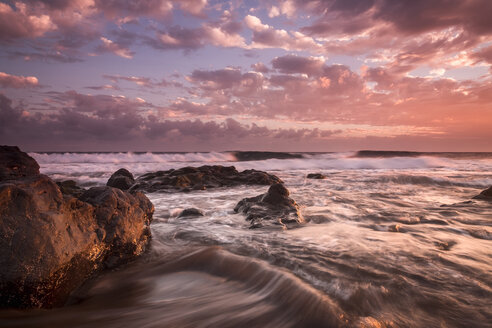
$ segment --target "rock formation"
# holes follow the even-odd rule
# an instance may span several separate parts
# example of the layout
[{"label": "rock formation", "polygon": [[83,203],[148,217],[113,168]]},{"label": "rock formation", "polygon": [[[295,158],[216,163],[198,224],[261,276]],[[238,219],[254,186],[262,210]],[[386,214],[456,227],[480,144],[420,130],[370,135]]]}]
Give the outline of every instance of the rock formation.
[{"label": "rock formation", "polygon": [[0,146],[0,307],[28,308],[33,307],[50,307],[63,305],[70,292],[79,286],[89,277],[99,270],[127,262],[144,251],[149,241],[150,231],[149,226],[155,208],[143,193],[137,192],[132,194],[110,187],[92,188],[83,192],[78,198],[69,192],[62,193],[59,186],[48,177],[39,173],[39,167],[35,161],[16,147]]},{"label": "rock formation", "polygon": [[187,167],[174,170],[161,171],[145,174],[137,178],[135,183],[130,190],[142,190],[147,192],[166,191],[182,191],[201,190],[220,187],[229,187],[243,185],[269,185],[283,182],[277,177],[262,171],[252,170],[246,170],[239,173],[234,166],[227,167],[218,165],[213,166]]},{"label": "rock formation", "polygon": [[483,190],[480,194],[472,198],[476,199],[479,199],[492,201],[492,186],[487,189]]},{"label": "rock formation", "polygon": [[76,197],[78,197],[82,195],[85,191],[86,190],[78,186],[74,180],[66,180],[64,181],[56,182],[56,183],[60,189],[61,193],[65,195],[70,195]]},{"label": "rock formation", "polygon": [[108,181],[106,185],[112,187],[117,188],[123,190],[128,190],[135,182],[135,178],[134,180],[133,174],[126,169],[124,168],[119,169],[119,170],[112,174]]},{"label": "rock formation", "polygon": [[297,226],[305,221],[304,220],[299,211],[299,207],[295,201],[289,197],[289,191],[283,184],[278,183],[271,186],[267,193],[250,198],[245,198],[238,203],[234,209],[236,213],[242,213],[247,214],[246,220],[250,221],[250,228],[260,228],[266,226],[278,226],[285,229]]},{"label": "rock formation", "polygon": [[309,173],[306,177],[306,178],[311,179],[325,179],[328,178],[324,175],[320,173]]},{"label": "rock formation", "polygon": [[199,217],[204,216],[204,214],[202,210],[194,208],[188,208],[184,210],[178,215],[178,218],[186,218]]}]

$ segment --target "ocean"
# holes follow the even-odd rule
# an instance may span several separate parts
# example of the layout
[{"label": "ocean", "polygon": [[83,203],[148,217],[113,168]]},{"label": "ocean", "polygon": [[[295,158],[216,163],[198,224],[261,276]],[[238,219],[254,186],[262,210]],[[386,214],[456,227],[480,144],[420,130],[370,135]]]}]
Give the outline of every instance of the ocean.
[{"label": "ocean", "polygon": [[[471,199],[492,184],[492,153],[422,153],[400,152],[288,153],[208,152],[204,153],[29,153],[41,165],[41,172],[58,181],[72,179],[84,187],[103,185],[115,170],[124,167],[137,176],[150,172],[187,166],[218,165],[235,166],[238,170],[255,169],[275,174],[284,181],[308,222],[299,228],[287,230],[250,229],[244,215],[232,212],[241,199],[264,193],[268,186],[248,186],[181,193],[147,193],[155,207],[150,251],[124,268],[105,273],[88,283],[73,295],[67,306],[58,309],[0,312],[0,327],[299,327],[492,327],[492,202]],[[205,217],[186,219],[177,217],[181,210],[191,207],[199,208],[205,212]],[[323,180],[306,179],[307,173],[322,173],[328,177]]]}]

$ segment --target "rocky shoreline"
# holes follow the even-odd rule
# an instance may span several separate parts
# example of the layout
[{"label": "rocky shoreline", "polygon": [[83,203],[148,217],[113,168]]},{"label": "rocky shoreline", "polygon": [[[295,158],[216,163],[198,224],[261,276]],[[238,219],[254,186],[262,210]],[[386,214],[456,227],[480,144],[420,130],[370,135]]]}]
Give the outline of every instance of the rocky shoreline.
[{"label": "rocky shoreline", "polygon": [[153,205],[142,192],[131,193],[110,187],[100,187],[83,190],[70,183],[58,185],[50,178],[39,173],[39,166],[36,161],[16,147],[0,146],[0,269],[0,308],[30,308],[35,307],[48,308],[63,305],[71,292],[98,271],[126,263],[144,252],[150,242],[150,224],[154,210]]},{"label": "rocky shoreline", "polygon": [[[64,305],[71,292],[103,270],[125,264],[142,254],[149,246],[151,236],[150,227],[154,210],[154,206],[143,192],[206,192],[210,189],[235,187],[243,185],[261,185],[270,186],[266,193],[240,200],[233,210],[247,221],[250,229],[288,229],[300,227],[306,222],[301,213],[300,208],[280,178],[266,172],[254,170],[237,171],[233,166],[208,165],[199,167],[188,167],[148,173],[135,178],[131,172],[123,168],[113,173],[105,186],[84,189],[71,180],[55,182],[46,175],[40,174],[38,162],[16,147],[0,145],[0,308],[50,308]],[[197,219],[208,214],[198,208],[186,208],[177,216],[180,220]],[[492,186],[473,198],[479,201],[492,201]],[[305,178],[322,180],[328,178],[320,173],[310,173]]]}]

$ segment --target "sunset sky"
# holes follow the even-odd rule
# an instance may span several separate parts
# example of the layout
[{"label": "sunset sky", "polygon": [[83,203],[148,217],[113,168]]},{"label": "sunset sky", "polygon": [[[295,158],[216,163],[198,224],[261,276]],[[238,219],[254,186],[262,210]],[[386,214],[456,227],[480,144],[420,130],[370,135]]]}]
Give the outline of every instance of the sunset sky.
[{"label": "sunset sky", "polygon": [[492,151],[492,0],[377,0],[275,1],[139,0],[29,0],[31,1],[0,1],[0,144],[17,145],[29,151],[198,151],[221,150],[334,151],[370,149],[437,151]]}]

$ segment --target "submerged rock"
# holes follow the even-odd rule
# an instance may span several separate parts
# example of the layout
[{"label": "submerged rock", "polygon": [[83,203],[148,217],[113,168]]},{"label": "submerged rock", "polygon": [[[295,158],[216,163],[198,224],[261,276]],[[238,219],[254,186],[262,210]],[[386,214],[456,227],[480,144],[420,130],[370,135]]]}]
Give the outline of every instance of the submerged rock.
[{"label": "submerged rock", "polygon": [[111,175],[106,185],[112,187],[117,188],[123,190],[128,190],[135,182],[135,178],[134,180],[133,174],[126,169],[125,168],[121,168]]},{"label": "submerged rock", "polygon": [[[95,272],[101,269],[124,263],[145,251],[150,235],[149,225],[154,211],[153,205],[144,194],[138,192],[133,194],[109,187],[90,188],[79,197],[73,197],[74,193],[62,193],[59,186],[47,176],[40,174],[33,159],[15,147],[10,147],[7,158],[17,158],[21,160],[17,166],[13,160],[6,167],[3,152],[0,162],[0,171],[7,172],[11,166],[21,168],[13,171],[21,174],[3,175],[0,181],[0,307],[28,308],[33,307],[50,307],[63,305],[69,294]],[[25,167],[23,163],[32,163]]]},{"label": "submerged rock", "polygon": [[485,190],[484,190],[478,195],[472,198],[475,199],[479,199],[492,201],[492,186]]},{"label": "submerged rock", "polygon": [[307,175],[307,178],[310,179],[324,179],[328,178],[324,175],[320,173],[311,173]]},{"label": "submerged rock", "polygon": [[250,228],[260,228],[267,225],[272,226],[279,226],[283,228],[288,228],[296,226],[305,222],[299,211],[299,207],[295,201],[289,197],[289,191],[283,184],[278,183],[271,186],[267,193],[256,196],[257,197],[245,198],[239,202],[233,210],[237,213],[242,213],[247,214],[246,220],[250,221]]},{"label": "submerged rock", "polygon": [[199,217],[204,216],[204,212],[202,210],[194,208],[188,208],[184,210],[178,215],[178,218],[184,218]]},{"label": "submerged rock", "polygon": [[227,167],[218,165],[213,166],[187,167],[174,170],[161,171],[144,174],[136,179],[136,183],[132,186],[130,190],[142,190],[147,192],[166,191],[181,191],[202,190],[220,187],[230,187],[242,185],[269,185],[282,182],[279,178],[275,176],[262,171],[252,170],[246,170],[239,173],[234,166]]}]

